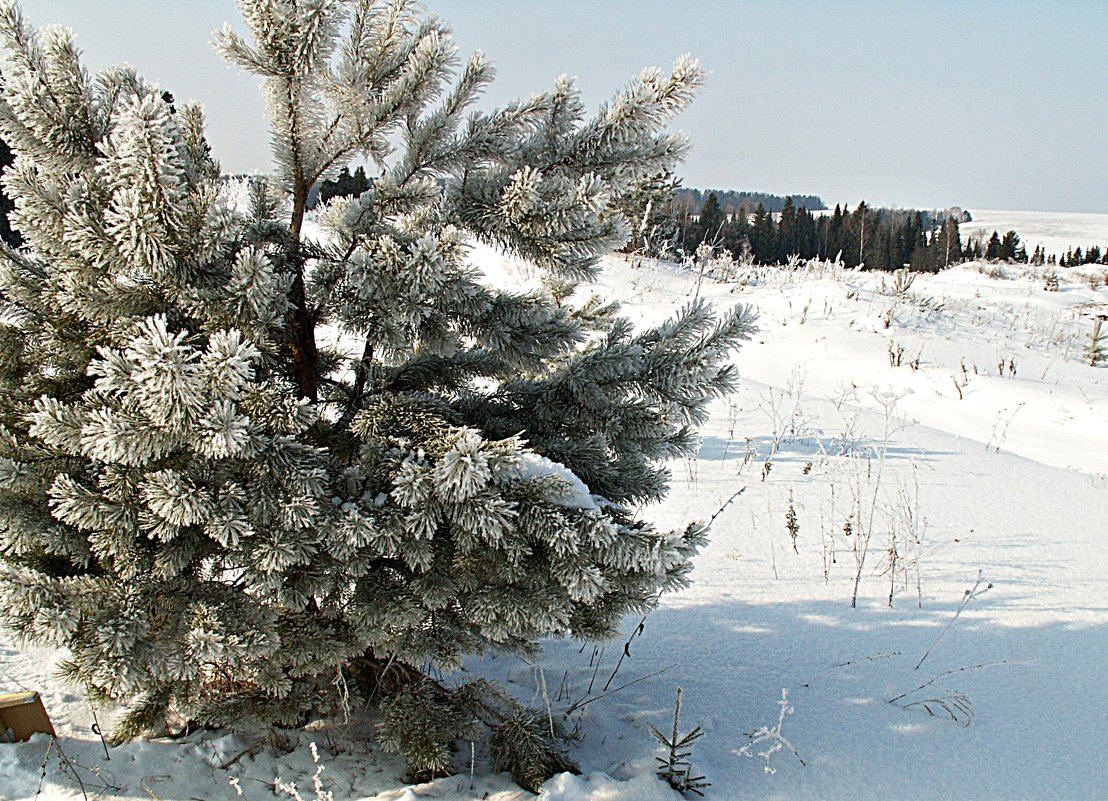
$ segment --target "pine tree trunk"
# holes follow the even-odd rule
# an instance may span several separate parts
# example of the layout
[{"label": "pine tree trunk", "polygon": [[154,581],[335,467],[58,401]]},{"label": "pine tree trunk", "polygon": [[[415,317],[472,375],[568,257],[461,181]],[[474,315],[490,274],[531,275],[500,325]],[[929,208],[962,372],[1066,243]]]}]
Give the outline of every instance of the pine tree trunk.
[{"label": "pine tree trunk", "polygon": [[304,270],[304,258],[299,245],[309,189],[298,175],[294,192],[291,225],[294,252],[290,255],[296,271],[290,299],[294,308],[291,316],[290,335],[290,344],[294,359],[297,384],[300,396],[313,401],[317,400],[318,380],[318,352],[315,337],[315,322],[308,309]]}]

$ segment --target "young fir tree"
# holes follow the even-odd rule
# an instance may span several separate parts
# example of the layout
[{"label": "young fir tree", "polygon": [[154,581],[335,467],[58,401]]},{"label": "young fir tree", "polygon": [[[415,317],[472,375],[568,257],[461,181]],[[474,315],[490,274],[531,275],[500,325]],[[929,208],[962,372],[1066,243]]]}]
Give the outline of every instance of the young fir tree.
[{"label": "young fir tree", "polygon": [[[0,5],[0,35],[6,48],[0,131],[18,156],[4,179],[27,247],[4,251],[0,279],[0,620],[28,638],[69,647],[65,671],[97,697],[135,704],[119,733],[130,737],[171,714],[206,724],[293,723],[340,707],[347,686],[381,704],[383,742],[405,752],[414,773],[445,770],[453,740],[490,726],[495,760],[529,786],[568,766],[545,723],[482,683],[449,688],[426,677],[423,667],[454,668],[467,653],[530,650],[541,636],[608,637],[627,613],[648,609],[660,593],[683,585],[706,529],[659,531],[632,511],[667,492],[666,459],[692,453],[708,400],[736,386],[729,354],[753,327],[744,307],[718,316],[698,302],[657,328],[640,331],[598,299],[567,303],[571,286],[595,276],[599,257],[627,241],[628,223],[614,206],[623,193],[672,168],[687,146],[664,128],[689,101],[703,78],[698,63],[683,57],[669,75],[650,69],[591,117],[571,81],[493,112],[469,110],[494,72],[479,53],[460,66],[447,27],[408,2],[241,0],[250,40],[227,28],[217,38],[226,57],[263,80],[277,176],[254,192],[250,210],[231,209],[220,199],[220,168],[210,155],[198,106],[168,104],[158,88],[123,66],[89,77],[66,29],[31,30],[13,4]],[[560,294],[510,292],[488,286],[465,257],[470,239],[494,244],[541,267]],[[358,199],[335,199],[322,214],[323,238],[305,236],[308,190],[356,157],[374,160],[383,173]]]}]

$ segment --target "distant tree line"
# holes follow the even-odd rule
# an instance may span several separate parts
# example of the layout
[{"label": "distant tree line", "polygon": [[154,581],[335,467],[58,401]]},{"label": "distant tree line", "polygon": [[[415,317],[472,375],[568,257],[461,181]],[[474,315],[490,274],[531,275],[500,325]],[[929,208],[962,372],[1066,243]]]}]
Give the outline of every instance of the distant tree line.
[{"label": "distant tree line", "polygon": [[[1071,267],[1086,264],[1108,264],[1108,252],[1104,252],[1099,245],[1094,245],[1089,247],[1083,252],[1080,247],[1066,252],[1057,258],[1058,265],[1064,267]],[[1049,258],[1054,259],[1053,255]]]},{"label": "distant tree line", "polygon": [[749,215],[760,205],[771,213],[779,213],[783,211],[787,201],[791,201],[795,207],[801,207],[814,211],[828,209],[823,200],[817,195],[779,195],[761,192],[702,189],[676,187],[673,204],[685,214],[698,215],[710,196],[715,195],[716,201],[726,214],[735,214],[744,208]]},{"label": "distant tree line", "polygon": [[[1047,256],[1041,244],[1029,255],[1017,231],[995,232],[986,240],[976,236],[964,240],[959,225],[973,220],[969,212],[957,207],[939,211],[872,208],[862,201],[853,209],[837,205],[831,214],[813,214],[827,209],[820,198],[810,195],[773,196],[762,193],[702,190],[679,187],[675,178],[666,173],[640,185],[621,202],[621,209],[635,225],[627,250],[668,257],[694,254],[704,242],[713,247],[717,255],[727,251],[736,260],[759,264],[785,264],[792,258],[840,259],[846,266],[880,270],[907,269],[930,273],[954,264],[976,260],[1067,266],[1108,262],[1108,254],[1097,245],[1069,250],[1064,254]],[[760,201],[750,209],[748,199],[772,199],[772,207]]]},{"label": "distant tree line", "polygon": [[671,216],[672,234],[669,242],[680,252],[693,253],[703,241],[730,252],[735,259],[762,264],[784,264],[792,257],[830,259],[840,258],[849,268],[864,265],[867,269],[896,270],[906,266],[915,271],[933,271],[967,259],[959,228],[965,214],[959,209],[942,212],[873,208],[862,202],[852,210],[837,205],[832,213],[817,216],[790,196],[783,199],[781,211],[776,214],[760,203],[749,213],[744,205],[733,211],[723,208],[715,192],[709,192],[697,215],[686,215],[678,200],[676,213]]},{"label": "distant tree line", "polygon": [[1108,252],[1103,251],[1099,245],[1091,245],[1083,251],[1081,247],[1067,249],[1065,253],[1047,255],[1042,245],[1037,245],[1030,256],[1021,242],[1017,232],[1010,230],[1001,237],[995,229],[989,239],[983,244],[977,239],[970,242],[966,251],[966,259],[1026,263],[1037,266],[1047,265],[1063,267],[1072,267],[1088,264],[1108,264]]}]

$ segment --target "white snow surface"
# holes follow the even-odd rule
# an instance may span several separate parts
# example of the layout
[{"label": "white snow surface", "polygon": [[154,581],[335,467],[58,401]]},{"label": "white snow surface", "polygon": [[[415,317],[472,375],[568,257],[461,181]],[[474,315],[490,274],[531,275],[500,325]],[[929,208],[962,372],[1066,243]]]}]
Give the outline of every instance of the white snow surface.
[{"label": "white snow surface", "polygon": [[[687,590],[667,596],[644,621],[628,620],[621,638],[598,645],[551,640],[535,664],[505,656],[476,659],[448,682],[484,675],[561,720],[578,735],[570,750],[583,772],[552,777],[538,797],[552,801],[652,801],[681,798],[654,774],[661,748],[648,727],[671,731],[676,687],[682,687],[681,733],[701,727],[690,758],[708,799],[877,800],[896,799],[1104,799],[1108,704],[1108,367],[1092,368],[1081,359],[1095,315],[1108,313],[1108,287],[1063,270],[1059,292],[1045,292],[1041,273],[1025,268],[967,265],[917,279],[904,295],[894,296],[891,277],[818,264],[801,270],[757,268],[726,284],[698,278],[673,265],[612,257],[596,290],[623,300],[626,313],[642,327],[662,321],[698,293],[721,308],[742,301],[759,309],[761,330],[735,357],[743,379],[738,395],[715,403],[697,458],[675,463],[669,499],[640,513],[673,528],[720,511]],[[321,788],[337,799],[504,801],[533,797],[490,769],[487,752],[460,747],[455,776],[409,787],[401,763],[366,736],[373,723],[355,708],[352,723],[318,722],[307,730],[240,734],[205,731],[180,740],[154,739],[105,750],[90,730],[93,711],[81,693],[53,675],[58,650],[20,645],[13,635],[0,633],[0,692],[39,689],[57,730],[64,761],[46,737],[0,746],[0,798],[49,800],[91,799],[238,799],[231,778],[249,800],[272,798],[275,778],[295,783],[304,799],[316,798],[311,742],[318,743]],[[519,287],[535,275],[484,247],[472,255],[500,283]],[[1108,241],[1107,231],[1081,228],[1088,215],[1065,215],[1073,245]],[[739,754],[759,729],[791,743],[771,753],[772,739]],[[98,718],[107,730],[120,711],[100,709]],[[782,689],[795,713],[779,718]]]},{"label": "white snow surface", "polygon": [[1108,245],[1108,214],[987,210],[974,209],[970,211],[974,220],[960,225],[960,232],[964,243],[972,236],[978,237],[985,243],[995,230],[1001,237],[1009,230],[1016,230],[1029,255],[1037,245],[1042,245],[1047,255],[1060,255],[1071,249],[1080,247],[1084,253],[1090,245],[1099,245],[1103,253]]}]

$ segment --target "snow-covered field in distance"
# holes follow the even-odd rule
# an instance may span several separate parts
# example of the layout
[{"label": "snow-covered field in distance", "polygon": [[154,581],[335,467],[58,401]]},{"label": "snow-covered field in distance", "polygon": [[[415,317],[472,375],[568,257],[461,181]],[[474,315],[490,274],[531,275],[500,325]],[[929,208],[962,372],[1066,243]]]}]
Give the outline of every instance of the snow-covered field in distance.
[{"label": "snow-covered field in distance", "polygon": [[[1092,367],[1083,358],[1095,316],[1108,313],[1104,266],[1059,271],[1059,291],[1047,292],[1041,268],[972,264],[921,277],[899,292],[891,276],[814,263],[798,270],[753,267],[717,282],[671,264],[612,256],[595,291],[618,298],[638,326],[656,325],[699,293],[720,308],[742,301],[758,308],[761,329],[735,358],[743,380],[738,395],[715,402],[698,457],[674,463],[671,497],[641,513],[673,527],[720,511],[687,591],[665,597],[638,632],[638,619],[628,620],[622,638],[599,645],[550,641],[535,665],[510,657],[474,659],[458,679],[481,675],[507,684],[524,700],[563,718],[579,737],[570,749],[584,773],[554,777],[543,789],[545,801],[667,801],[680,797],[653,775],[660,749],[648,726],[670,732],[676,687],[683,688],[682,733],[699,725],[706,734],[692,746],[692,768],[711,782],[705,798],[843,801],[958,798],[962,801],[1079,800],[1104,798],[1103,744],[1108,734],[1108,546],[1108,366]],[[363,737],[365,726],[324,725],[271,737],[212,732],[114,747],[109,761],[90,730],[93,712],[81,694],[52,675],[56,650],[24,647],[0,633],[0,692],[40,689],[71,766],[59,763],[46,739],[0,746],[0,797],[20,801],[82,798],[82,791],[120,799],[236,799],[232,777],[247,799],[272,799],[277,775],[313,800],[311,742],[319,743],[322,787],[337,799],[515,801],[532,797],[489,769],[486,753],[459,749],[458,775],[415,787],[403,784],[403,763]],[[534,285],[534,273],[487,248],[475,246],[472,258],[501,286]],[[1083,215],[1060,215],[1073,247],[1104,241]],[[1046,231],[1055,215],[1027,215],[1024,220]],[[760,729],[769,739],[740,753]],[[1016,230],[982,213],[982,225]],[[794,713],[780,716],[783,689]],[[107,727],[116,713],[98,710]]]},{"label": "snow-covered field in distance", "polygon": [[986,242],[995,229],[1002,237],[1007,230],[1016,230],[1029,254],[1041,243],[1047,255],[1059,255],[1070,249],[1080,247],[1084,253],[1090,245],[1099,245],[1103,253],[1108,246],[1108,214],[986,210],[982,209],[971,209],[972,221],[961,225],[960,230],[963,241],[974,235]]}]

